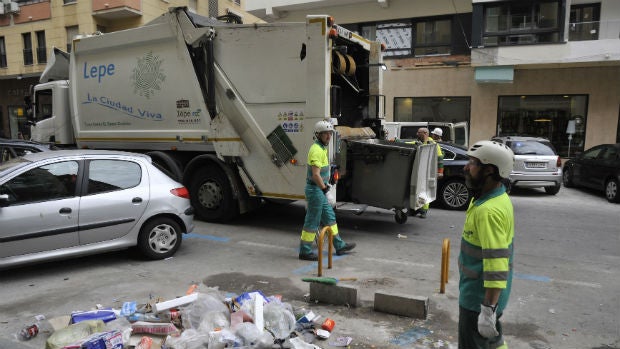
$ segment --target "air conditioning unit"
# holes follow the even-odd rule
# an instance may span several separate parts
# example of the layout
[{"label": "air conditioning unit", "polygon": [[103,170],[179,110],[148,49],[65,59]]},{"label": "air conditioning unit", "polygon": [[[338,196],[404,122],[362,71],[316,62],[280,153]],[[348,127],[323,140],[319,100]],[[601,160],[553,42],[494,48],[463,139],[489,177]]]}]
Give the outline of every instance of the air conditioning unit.
[{"label": "air conditioning unit", "polygon": [[4,5],[2,4],[0,4],[0,15],[4,15],[5,14]]},{"label": "air conditioning unit", "polygon": [[2,4],[7,5],[9,5],[11,2],[11,0],[2,0]]},{"label": "air conditioning unit", "polygon": [[20,8],[18,3],[14,2],[10,2],[9,9],[7,12],[16,14],[20,12]]}]

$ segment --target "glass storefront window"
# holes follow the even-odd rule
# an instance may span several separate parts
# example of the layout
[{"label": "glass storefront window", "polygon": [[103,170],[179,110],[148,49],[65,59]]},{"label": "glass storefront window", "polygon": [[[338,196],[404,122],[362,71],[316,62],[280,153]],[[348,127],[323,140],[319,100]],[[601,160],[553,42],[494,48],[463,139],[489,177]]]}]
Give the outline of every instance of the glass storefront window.
[{"label": "glass storefront window", "polygon": [[[588,95],[545,95],[539,96],[523,95],[521,96],[500,96],[499,101],[497,131],[497,136],[508,136],[512,135],[541,137],[549,139],[553,145],[562,157],[574,156],[574,152],[584,150],[585,132],[587,117],[587,111]],[[569,140],[570,142],[570,155],[569,152]]]}]

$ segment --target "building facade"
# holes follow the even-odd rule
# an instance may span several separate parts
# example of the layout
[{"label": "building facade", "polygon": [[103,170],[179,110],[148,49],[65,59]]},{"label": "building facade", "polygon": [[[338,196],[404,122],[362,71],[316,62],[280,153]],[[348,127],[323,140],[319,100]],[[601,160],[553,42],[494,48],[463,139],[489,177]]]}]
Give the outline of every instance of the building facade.
[{"label": "building facade", "polygon": [[335,17],[336,23],[367,37],[385,43],[384,61],[388,68],[384,75],[384,93],[386,97],[386,120],[391,121],[421,121],[470,122],[470,143],[497,135],[524,135],[545,137],[550,139],[562,157],[571,157],[575,153],[599,144],[620,142],[620,0],[472,0],[434,1],[416,0],[255,0],[246,4],[246,11],[266,21],[303,21],[307,14],[326,13]]},{"label": "building facade", "polygon": [[30,95],[30,87],[37,84],[49,58],[53,46],[70,52],[72,39],[77,35],[99,32],[105,33],[137,27],[145,24],[164,13],[171,7],[186,6],[192,11],[204,16],[219,17],[223,20],[240,20],[244,23],[253,23],[261,20],[242,10],[244,0],[78,0],[3,0],[0,4],[0,137],[13,138],[29,138],[29,128],[26,123],[26,111],[24,99]]}]

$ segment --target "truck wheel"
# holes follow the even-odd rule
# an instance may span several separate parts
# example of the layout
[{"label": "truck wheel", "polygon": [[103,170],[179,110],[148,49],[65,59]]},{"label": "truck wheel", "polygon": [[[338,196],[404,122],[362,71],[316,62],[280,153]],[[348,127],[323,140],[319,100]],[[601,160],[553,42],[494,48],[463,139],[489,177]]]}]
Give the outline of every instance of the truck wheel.
[{"label": "truck wheel", "polygon": [[169,155],[163,152],[159,151],[153,151],[147,153],[152,159],[155,166],[174,180],[181,183],[183,177],[181,168],[173,158]]},{"label": "truck wheel", "polygon": [[402,211],[403,210],[396,210],[395,215],[395,221],[400,224],[403,224],[408,220],[407,213]]},{"label": "truck wheel", "polygon": [[450,179],[443,184],[439,191],[438,200],[443,207],[450,210],[466,210],[471,200],[471,194],[463,179]]},{"label": "truck wheel", "polygon": [[231,185],[225,173],[217,165],[213,164],[211,166],[202,168],[195,173],[192,178],[190,184],[190,199],[198,217],[203,220],[207,221],[218,222],[225,221],[235,216],[238,212],[237,204],[233,197]]},{"label": "truck wheel", "polygon": [[158,217],[146,222],[142,227],[138,239],[138,249],[145,257],[152,260],[164,259],[173,256],[181,245],[182,239],[182,233],[180,225],[170,218],[164,217]]}]

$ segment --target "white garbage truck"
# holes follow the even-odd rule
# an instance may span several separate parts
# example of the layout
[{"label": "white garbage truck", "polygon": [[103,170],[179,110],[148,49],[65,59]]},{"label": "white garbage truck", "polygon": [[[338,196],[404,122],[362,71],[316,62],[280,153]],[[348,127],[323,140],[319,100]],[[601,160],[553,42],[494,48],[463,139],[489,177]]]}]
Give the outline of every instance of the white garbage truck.
[{"label": "white garbage truck", "polygon": [[397,222],[406,222],[407,213],[434,199],[436,189],[435,158],[430,147],[396,144],[378,139],[385,101],[381,94],[382,70],[381,46],[335,24],[332,18],[326,15],[308,16],[306,22],[246,25],[225,23],[200,16],[180,6],[141,27],[117,32],[76,37],[70,55],[57,49],[34,89],[32,139],[69,147],[124,150],[145,153],[159,166],[188,187],[197,216],[205,221],[225,221],[254,208],[263,200],[303,200],[306,180],[307,151],[313,141],[314,125],[320,120],[330,120],[338,131],[328,147],[334,186],[329,194],[337,209],[363,210],[367,205],[394,210]]}]

